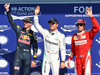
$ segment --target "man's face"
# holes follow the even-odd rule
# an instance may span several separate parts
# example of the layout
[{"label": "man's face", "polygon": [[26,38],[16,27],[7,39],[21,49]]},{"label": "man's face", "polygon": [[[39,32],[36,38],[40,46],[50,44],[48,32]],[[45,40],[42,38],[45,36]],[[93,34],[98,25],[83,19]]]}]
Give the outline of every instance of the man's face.
[{"label": "man's face", "polygon": [[81,32],[85,30],[85,25],[81,23],[76,24],[77,27],[79,32]]},{"label": "man's face", "polygon": [[32,25],[32,23],[25,21],[24,22],[24,28],[30,28]]},{"label": "man's face", "polygon": [[58,25],[59,24],[50,22],[49,25],[51,30],[53,31],[57,29]]}]

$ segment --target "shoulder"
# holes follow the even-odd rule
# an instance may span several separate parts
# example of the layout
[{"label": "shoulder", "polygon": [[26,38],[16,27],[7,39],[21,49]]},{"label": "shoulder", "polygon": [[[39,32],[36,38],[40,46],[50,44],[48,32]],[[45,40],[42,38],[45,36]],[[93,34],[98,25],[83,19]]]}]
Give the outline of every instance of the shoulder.
[{"label": "shoulder", "polygon": [[65,37],[65,35],[59,31],[58,30],[58,34],[61,36],[59,37]]},{"label": "shoulder", "polygon": [[50,32],[50,30],[48,29],[43,28],[44,30]]},{"label": "shoulder", "polygon": [[50,30],[48,29],[43,28],[45,33],[43,34],[45,35],[50,33]]},{"label": "shoulder", "polygon": [[73,38],[77,37],[77,33],[76,33],[71,37]]},{"label": "shoulder", "polygon": [[37,35],[34,31],[30,30],[28,34],[28,35],[33,36],[31,35],[36,36]]},{"label": "shoulder", "polygon": [[86,32],[90,32],[91,31],[91,27],[90,29],[84,31]]},{"label": "shoulder", "polygon": [[18,25],[17,24],[17,28],[20,29],[25,29],[23,28]]},{"label": "shoulder", "polygon": [[37,33],[33,31],[32,30],[33,34],[33,35],[37,35]]},{"label": "shoulder", "polygon": [[78,34],[76,33],[72,36],[76,36]]},{"label": "shoulder", "polygon": [[64,35],[64,34],[59,31],[58,32],[59,34]]},{"label": "shoulder", "polygon": [[25,32],[25,28],[23,28],[17,25],[18,30],[23,33]]}]

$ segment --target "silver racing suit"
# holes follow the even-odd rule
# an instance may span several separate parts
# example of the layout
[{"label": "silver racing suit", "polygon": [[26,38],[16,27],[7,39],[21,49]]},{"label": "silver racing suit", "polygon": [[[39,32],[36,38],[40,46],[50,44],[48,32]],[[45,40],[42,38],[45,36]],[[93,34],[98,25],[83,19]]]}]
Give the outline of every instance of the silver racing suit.
[{"label": "silver racing suit", "polygon": [[51,67],[52,73],[54,75],[59,75],[60,60],[59,55],[59,47],[61,52],[61,57],[62,61],[65,61],[65,56],[66,50],[65,46],[66,48],[65,43],[65,35],[61,33],[57,30],[56,31],[52,31],[42,28],[38,21],[38,16],[34,16],[34,24],[35,26],[43,36],[44,40],[44,50],[45,48],[43,60],[42,71],[42,75],[49,75],[50,69]]}]

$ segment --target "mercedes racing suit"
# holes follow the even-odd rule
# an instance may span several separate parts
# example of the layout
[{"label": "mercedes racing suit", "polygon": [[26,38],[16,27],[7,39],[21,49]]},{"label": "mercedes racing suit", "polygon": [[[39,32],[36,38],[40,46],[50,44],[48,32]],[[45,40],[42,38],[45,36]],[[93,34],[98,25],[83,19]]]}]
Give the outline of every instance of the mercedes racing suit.
[{"label": "mercedes racing suit", "polygon": [[50,69],[51,67],[52,73],[54,75],[59,75],[60,60],[59,55],[59,49],[60,47],[62,61],[65,61],[65,51],[66,53],[65,44],[65,38],[64,34],[60,33],[57,29],[57,31],[50,31],[43,28],[42,28],[38,22],[38,16],[34,16],[34,24],[39,31],[43,36],[44,40],[44,48],[45,48],[43,60],[42,71],[42,75],[49,75]]},{"label": "mercedes racing suit", "polygon": [[71,53],[69,57],[69,59],[73,59],[74,55],[75,57],[75,64],[77,75],[91,75],[92,63],[92,61],[90,53],[92,45],[92,42],[94,37],[99,30],[99,24],[96,19],[97,18],[91,17],[91,19],[93,26],[91,30],[89,31],[84,31],[81,33],[77,33],[72,36],[71,49]]},{"label": "mercedes racing suit", "polygon": [[36,61],[37,55],[38,44],[37,43],[37,37],[36,33],[35,33],[31,30],[32,29],[28,30],[28,32],[24,29],[26,28],[23,28],[17,25],[13,20],[11,16],[10,12],[7,12],[7,16],[10,23],[15,32],[16,32],[17,36],[17,45],[15,57],[14,62],[14,71],[13,75],[19,75],[19,73],[21,65],[23,65],[23,70],[24,74],[22,75],[29,75],[30,70],[31,66],[31,45],[33,45],[33,61]]}]

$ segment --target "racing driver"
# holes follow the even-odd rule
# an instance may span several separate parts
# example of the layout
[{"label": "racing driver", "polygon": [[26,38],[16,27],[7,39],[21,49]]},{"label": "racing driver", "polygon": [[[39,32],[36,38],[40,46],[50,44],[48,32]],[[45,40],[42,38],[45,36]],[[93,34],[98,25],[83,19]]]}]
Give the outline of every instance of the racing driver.
[{"label": "racing driver", "polygon": [[[14,22],[9,11],[10,4],[7,4],[7,2],[4,6],[6,10],[8,19],[12,27],[16,33],[17,37],[17,45],[15,57],[14,62],[14,70],[13,75],[19,75],[21,65],[23,65],[23,73],[24,71],[23,75],[29,75],[30,70],[31,66],[34,67],[35,67],[36,63],[37,53],[38,48],[37,39],[36,33],[34,33],[31,29],[32,23],[33,23],[32,19],[28,17],[24,19],[23,18],[24,24],[24,28],[21,27]],[[33,48],[33,60],[31,65],[31,49],[30,49],[32,44]]]},{"label": "racing driver", "polygon": [[61,55],[61,60],[62,58],[61,64],[61,68],[65,68],[65,51],[66,53],[65,44],[65,38],[64,34],[60,33],[57,28],[58,26],[58,20],[54,18],[48,21],[50,28],[50,30],[49,30],[42,28],[38,21],[38,13],[40,12],[40,8],[38,5],[35,9],[34,24],[39,31],[43,36],[44,40],[44,48],[45,48],[43,61],[42,70],[42,75],[49,75],[50,69],[52,70],[52,75],[59,75],[60,60],[59,55],[59,49],[60,47]]},{"label": "racing driver", "polygon": [[71,51],[67,64],[68,67],[70,67],[70,60],[73,59],[74,55],[75,57],[75,64],[77,75],[91,75],[92,63],[91,54],[90,53],[92,45],[92,42],[94,37],[99,30],[99,24],[97,20],[96,21],[96,17],[95,19],[92,14],[92,10],[89,8],[87,8],[86,11],[86,15],[90,17],[91,19],[91,21],[93,25],[92,29],[89,31],[85,31],[85,28],[86,24],[85,20],[81,19],[78,19],[76,23],[77,29],[78,27],[78,32],[73,35],[72,38],[71,47]]}]

